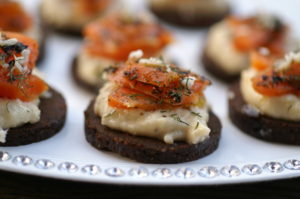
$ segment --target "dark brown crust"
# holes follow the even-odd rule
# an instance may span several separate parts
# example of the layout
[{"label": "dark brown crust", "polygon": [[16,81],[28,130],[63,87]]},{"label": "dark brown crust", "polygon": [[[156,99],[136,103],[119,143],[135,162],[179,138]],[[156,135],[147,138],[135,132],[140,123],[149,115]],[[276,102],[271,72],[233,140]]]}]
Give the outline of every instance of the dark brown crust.
[{"label": "dark brown crust", "polygon": [[206,51],[206,49],[204,49],[201,59],[202,59],[202,63],[204,67],[205,70],[215,77],[222,81],[227,83],[231,83],[236,81],[239,79],[240,75],[241,74],[237,74],[231,75],[233,74],[228,74],[224,69],[211,58]]},{"label": "dark brown crust", "polygon": [[218,118],[210,111],[210,117],[208,125],[211,129],[210,138],[201,143],[193,145],[190,145],[184,142],[177,142],[174,144],[167,144],[159,140],[151,138],[131,135],[127,133],[111,129],[105,126],[101,125],[101,119],[94,113],[93,109],[94,101],[92,101],[85,112],[85,132],[86,140],[94,147],[101,150],[109,150],[118,153],[123,156],[145,163],[155,163],[164,164],[185,162],[195,160],[208,155],[215,151],[217,149],[221,133],[221,124]]},{"label": "dark brown crust", "polygon": [[169,10],[158,9],[154,7],[150,4],[149,7],[152,12],[158,17],[163,20],[169,23],[180,26],[192,28],[195,27],[207,27],[221,20],[230,13],[230,9],[228,5],[228,9],[224,12],[217,15],[213,15],[209,16],[205,15],[199,16],[200,15],[188,19],[177,12],[176,12]]},{"label": "dark brown crust", "polygon": [[47,27],[48,30],[52,30],[56,32],[60,33],[64,35],[68,35],[76,37],[83,37],[82,30],[83,29],[74,29],[73,27],[73,29],[69,27],[58,27],[53,24],[46,23],[45,20],[42,20],[43,26]]},{"label": "dark brown crust", "polygon": [[235,94],[233,99],[229,99],[229,115],[232,122],[240,129],[244,132],[257,138],[272,142],[283,143],[287,144],[300,145],[300,122],[295,122],[272,118],[264,115],[260,115],[256,117],[250,116],[243,112],[243,108],[246,104],[243,98],[241,93],[239,84],[236,83],[231,86],[230,91]]},{"label": "dark brown crust", "polygon": [[99,90],[99,88],[103,85],[101,84],[97,85],[93,85],[86,82],[80,78],[77,72],[77,66],[78,68],[77,62],[77,58],[76,56],[73,60],[70,69],[71,67],[71,72],[72,78],[77,85],[82,88],[86,90],[95,94],[97,94]]},{"label": "dark brown crust", "polygon": [[5,143],[0,143],[0,146],[13,146],[24,145],[32,143],[41,141],[51,137],[58,133],[63,126],[65,122],[66,114],[66,104],[64,99],[62,95],[56,91],[50,88],[51,95],[52,94],[51,98],[41,98],[41,101],[39,107],[41,110],[41,117],[39,122],[32,124],[28,123],[19,127],[9,129],[7,134]]}]

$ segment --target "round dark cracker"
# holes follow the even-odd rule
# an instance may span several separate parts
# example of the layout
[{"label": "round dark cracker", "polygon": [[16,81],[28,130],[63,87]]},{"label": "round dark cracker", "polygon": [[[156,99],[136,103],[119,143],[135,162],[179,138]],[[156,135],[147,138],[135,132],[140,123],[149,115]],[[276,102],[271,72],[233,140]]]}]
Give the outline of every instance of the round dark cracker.
[{"label": "round dark cracker", "polygon": [[257,116],[252,116],[245,113],[244,108],[247,104],[244,99],[241,93],[239,83],[236,83],[231,86],[230,91],[234,95],[229,100],[229,116],[231,120],[239,129],[248,134],[257,138],[268,141],[272,142],[283,143],[287,144],[300,145],[300,123],[296,122],[278,119],[273,118],[265,115],[260,114]]},{"label": "round dark cracker", "polygon": [[102,83],[98,84],[100,85],[95,85],[88,83],[80,78],[80,77],[77,72],[78,70],[77,71],[78,66],[77,57],[76,57],[72,60],[71,67],[71,74],[72,78],[77,85],[82,88],[86,90],[95,94],[97,94],[99,90],[99,89],[102,85]]},{"label": "round dark cracker", "polygon": [[178,13],[170,10],[158,9],[154,7],[150,4],[149,7],[152,12],[159,18],[171,24],[177,25],[180,26],[192,28],[199,27],[207,27],[221,20],[230,13],[230,9],[228,5],[228,9],[224,12],[214,15],[209,16],[207,15],[199,15],[192,18],[187,19],[186,17],[181,14]]},{"label": "round dark cracker", "polygon": [[221,133],[221,124],[217,116],[210,112],[210,117],[208,125],[211,129],[210,137],[203,142],[197,144],[191,145],[184,142],[177,142],[173,144],[167,144],[157,139],[146,137],[136,136],[117,130],[112,129],[105,126],[101,125],[101,118],[96,115],[93,109],[94,105],[94,101],[92,101],[85,112],[85,132],[86,140],[94,147],[101,150],[107,150],[115,152],[123,156],[145,163],[155,163],[164,164],[185,162],[195,160],[208,155],[215,151],[218,146]]},{"label": "round dark cracker", "polygon": [[214,61],[212,57],[209,56],[205,48],[204,50],[201,59],[202,59],[202,63],[204,67],[205,70],[215,77],[222,81],[227,83],[231,83],[236,81],[239,79],[240,75],[241,74],[230,74],[222,68],[219,64]]},{"label": "round dark cracker", "polygon": [[65,122],[66,114],[67,109],[65,101],[62,95],[53,89],[50,89],[51,97],[49,98],[41,98],[40,101],[39,107],[41,111],[41,116],[40,120],[36,123],[32,124],[28,123],[16,128],[11,128],[8,130],[5,143],[0,143],[0,146],[13,146],[24,145],[44,140],[53,136],[59,132],[63,126]]}]

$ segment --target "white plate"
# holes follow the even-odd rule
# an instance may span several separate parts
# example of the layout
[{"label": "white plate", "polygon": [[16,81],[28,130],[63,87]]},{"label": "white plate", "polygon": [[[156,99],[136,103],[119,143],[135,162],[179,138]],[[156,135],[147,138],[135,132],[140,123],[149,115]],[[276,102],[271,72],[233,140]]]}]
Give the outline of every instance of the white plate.
[{"label": "white plate", "polygon": [[[226,101],[226,87],[216,80],[206,93],[214,110],[222,120],[223,126],[222,137],[219,148],[212,154],[202,159],[188,163],[164,165],[143,164],[132,161],[109,152],[100,152],[89,145],[85,140],[83,126],[83,113],[92,96],[78,88],[72,81],[70,73],[70,63],[75,54],[79,51],[81,43],[79,40],[54,34],[50,36],[47,42],[47,54],[41,68],[45,74],[48,82],[64,94],[68,104],[68,115],[65,127],[59,134],[48,140],[26,146],[14,147],[0,147],[0,169],[10,171],[69,180],[118,184],[161,185],[185,185],[224,184],[279,179],[300,176],[300,162],[299,147],[268,143],[256,139],[242,133],[230,123],[227,116]],[[204,75],[208,76],[199,66],[199,56],[205,40],[205,32],[196,30],[185,30],[172,27],[168,27],[175,33],[176,43],[167,52],[177,59],[182,66]],[[295,27],[299,27],[299,14],[296,8],[300,7],[300,1],[286,0],[275,1],[267,0],[236,0],[234,1],[237,12],[249,13],[256,10],[256,8],[273,11],[281,15]],[[144,9],[144,2],[140,0],[125,1],[134,8]],[[38,0],[26,1],[28,7],[35,7]],[[84,168],[89,169],[86,165],[94,165],[92,174],[84,172]],[[226,169],[233,164],[229,174]],[[51,161],[46,164],[45,160]],[[48,166],[48,170],[43,168]]]}]

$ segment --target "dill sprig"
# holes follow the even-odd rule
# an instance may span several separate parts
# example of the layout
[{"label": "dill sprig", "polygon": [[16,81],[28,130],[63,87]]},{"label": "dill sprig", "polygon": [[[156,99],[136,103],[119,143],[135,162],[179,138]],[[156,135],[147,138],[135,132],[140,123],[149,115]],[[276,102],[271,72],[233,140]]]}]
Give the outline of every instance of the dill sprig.
[{"label": "dill sprig", "polygon": [[195,128],[195,130],[198,129],[199,125],[199,121],[197,121]]},{"label": "dill sprig", "polygon": [[9,102],[10,104],[9,100],[6,104],[6,109],[8,113],[10,113],[9,106]]},{"label": "dill sprig", "polygon": [[178,114],[175,113],[175,114],[170,115],[173,119],[188,126],[190,126],[190,124],[189,124],[186,122],[185,122],[182,120],[181,119],[178,115]]},{"label": "dill sprig", "polygon": [[197,116],[201,118],[203,117],[200,115],[201,114],[193,111],[189,111],[192,112],[190,113]]},{"label": "dill sprig", "polygon": [[189,77],[187,77],[186,83],[185,86],[186,91],[187,89],[187,94],[190,95],[191,93],[191,89],[190,91],[188,84],[189,86],[189,81],[193,79]]}]

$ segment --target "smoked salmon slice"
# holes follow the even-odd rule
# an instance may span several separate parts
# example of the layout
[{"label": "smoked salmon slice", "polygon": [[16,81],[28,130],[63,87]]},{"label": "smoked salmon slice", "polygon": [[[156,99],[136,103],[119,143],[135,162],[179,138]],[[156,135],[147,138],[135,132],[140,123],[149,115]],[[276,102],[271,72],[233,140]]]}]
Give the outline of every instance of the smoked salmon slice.
[{"label": "smoked salmon slice", "polygon": [[[35,64],[38,54],[38,46],[37,42],[27,37],[17,33],[7,32],[1,32],[2,42],[8,40],[12,41],[12,45],[4,45],[0,46],[0,52],[3,56],[1,57],[0,72],[0,98],[19,99],[23,101],[31,101],[35,99],[42,93],[48,89],[48,85],[42,80],[38,77],[32,74],[32,69],[34,68]],[[28,56],[26,61],[24,56]],[[24,53],[25,49],[28,52]],[[17,42],[14,40],[17,39]]]},{"label": "smoked salmon slice", "polygon": [[145,110],[153,110],[167,107],[170,108],[186,107],[197,104],[203,97],[203,91],[211,82],[190,72],[181,70],[174,66],[169,66],[165,65],[161,66],[153,66],[145,64],[127,62],[111,75],[109,79],[111,81],[118,85],[118,89],[109,96],[109,104],[114,107],[119,108],[139,108]]}]

